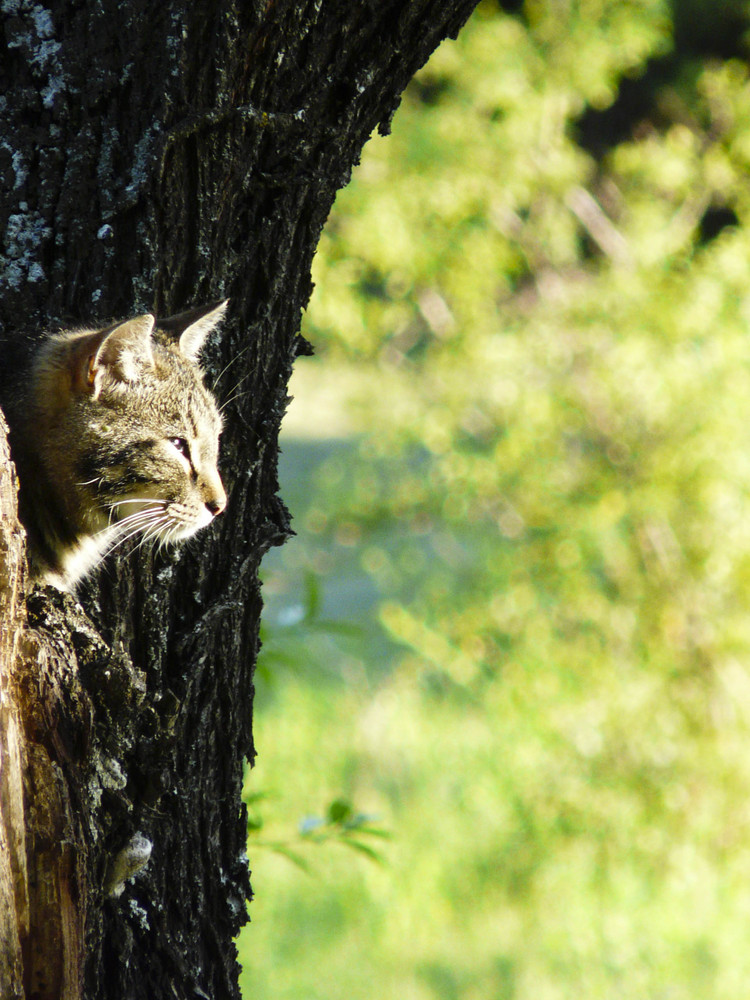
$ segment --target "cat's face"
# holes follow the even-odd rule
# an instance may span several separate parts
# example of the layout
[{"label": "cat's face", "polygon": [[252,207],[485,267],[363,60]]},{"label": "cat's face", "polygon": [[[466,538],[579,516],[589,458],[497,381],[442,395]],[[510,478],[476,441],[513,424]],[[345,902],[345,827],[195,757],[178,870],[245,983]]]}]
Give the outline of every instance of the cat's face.
[{"label": "cat's face", "polygon": [[106,372],[99,391],[87,408],[87,427],[76,469],[94,507],[108,523],[119,524],[119,538],[124,533],[141,534],[158,541],[170,542],[185,539],[210,523],[226,507],[226,495],[217,469],[221,418],[214,399],[203,386],[197,367],[168,339],[158,333],[152,337],[150,362],[142,366],[135,379],[126,383]]},{"label": "cat's face", "polygon": [[163,544],[185,539],[207,525],[226,507],[226,495],[217,469],[221,418],[214,399],[204,386],[196,358],[206,336],[222,317],[226,303],[194,319],[177,317],[157,326],[152,316],[141,316],[104,331],[67,334],[51,339],[39,362],[38,408],[48,446],[47,457],[67,519],[75,526],[77,549],[70,550],[70,576],[80,576],[109,550],[136,534]]}]

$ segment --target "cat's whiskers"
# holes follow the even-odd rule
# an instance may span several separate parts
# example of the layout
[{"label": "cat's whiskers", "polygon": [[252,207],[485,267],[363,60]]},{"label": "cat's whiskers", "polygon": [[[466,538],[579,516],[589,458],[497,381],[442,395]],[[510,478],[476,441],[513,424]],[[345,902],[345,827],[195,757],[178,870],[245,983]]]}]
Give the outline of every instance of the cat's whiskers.
[{"label": "cat's whiskers", "polygon": [[164,535],[161,541],[161,547],[165,546],[175,541],[178,534],[183,525],[180,522],[174,521],[167,529],[164,533]]},{"label": "cat's whiskers", "polygon": [[128,526],[133,530],[129,530],[120,537],[113,538],[113,544],[107,547],[107,553],[111,553],[127,541],[132,538],[143,532],[149,537],[148,533],[158,526],[162,523],[169,520],[168,515],[164,514],[157,515],[156,511],[149,511],[147,516],[139,520],[134,524],[132,523]]},{"label": "cat's whiskers", "polygon": [[104,535],[116,534],[128,525],[137,520],[150,518],[152,512],[150,511],[141,511],[113,523],[111,522],[105,527],[94,533],[92,537],[97,538]]},{"label": "cat's whiskers", "polygon": [[[154,504],[153,509],[163,510],[166,505],[166,501],[155,497],[149,497],[147,498],[129,498],[112,503],[108,505],[110,526],[113,524],[113,518],[116,512],[117,508],[125,504],[134,504],[138,503],[145,504]],[[133,514],[119,520],[117,523],[122,524],[131,517],[135,516]],[[99,509],[107,509],[107,507],[103,507]],[[145,513],[143,511],[134,513]]]},{"label": "cat's whiskers", "polygon": [[212,390],[215,394],[219,384],[219,383],[224,374],[249,350],[252,345],[248,344],[231,359],[218,375],[214,381]]},{"label": "cat's whiskers", "polygon": [[137,552],[148,542],[156,538],[160,538],[160,551],[162,549],[164,532],[163,525],[166,522],[168,526],[171,519],[168,515],[165,515],[144,531],[144,535],[135,550]]},{"label": "cat's whiskers", "polygon": [[126,498],[122,500],[116,501],[111,505],[114,508],[129,503],[154,503],[162,506],[167,502],[163,498],[151,497],[137,497],[133,498]]},{"label": "cat's whiskers", "polygon": [[128,532],[131,528],[135,526],[139,529],[146,526],[155,516],[160,513],[160,509],[150,508],[147,510],[138,511],[114,523],[110,523],[107,527],[99,530],[93,537],[96,539],[103,536],[115,539],[119,536]]},{"label": "cat's whiskers", "polygon": [[159,540],[159,551],[179,538],[180,534],[191,519],[185,516],[176,516],[175,511],[167,509],[167,501],[156,498],[129,498],[112,504],[111,514],[115,513],[115,508],[127,503],[149,504],[148,508],[138,510],[115,522],[99,532],[94,537],[107,536],[107,543],[103,554],[110,554],[128,541],[139,535],[143,535],[133,551],[137,552],[150,541]]},{"label": "cat's whiskers", "polygon": [[102,529],[105,533],[114,530],[122,529],[132,522],[142,518],[148,518],[154,514],[160,513],[162,508],[150,507],[135,512],[115,521],[110,521],[108,528]]},{"label": "cat's whiskers", "polygon": [[167,501],[161,498],[155,497],[146,497],[142,498],[128,498],[114,502],[109,505],[112,511],[125,504],[131,504],[142,503],[140,504],[150,503],[160,507],[164,507]]},{"label": "cat's whiskers", "polygon": [[240,387],[255,372],[249,372],[238,381],[233,388],[230,395],[219,407],[219,413],[222,414],[227,406],[233,401],[251,392],[253,389],[249,389],[242,392],[237,391]]}]

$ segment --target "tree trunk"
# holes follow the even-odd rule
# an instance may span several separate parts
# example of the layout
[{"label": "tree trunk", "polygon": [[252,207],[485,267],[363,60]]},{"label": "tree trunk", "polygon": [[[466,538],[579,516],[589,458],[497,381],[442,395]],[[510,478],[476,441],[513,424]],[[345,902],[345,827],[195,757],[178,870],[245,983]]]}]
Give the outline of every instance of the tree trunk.
[{"label": "tree trunk", "polygon": [[251,712],[261,602],[257,572],[262,554],[290,534],[289,517],[277,494],[277,438],[293,359],[309,349],[299,334],[300,316],[311,292],[310,265],[323,223],[372,129],[386,130],[405,84],[443,37],[455,34],[477,0],[210,0],[206,3],[96,2],[2,0],[5,46],[0,59],[0,232],[4,233],[0,265],[0,382],[9,386],[43,330],[153,311],[162,317],[197,303],[230,296],[230,318],[206,362],[225,414],[221,469],[231,502],[216,524],[174,554],[128,553],[108,562],[74,599],[50,588],[27,588],[21,530],[16,520],[14,474],[0,429],[0,996],[28,1000],[236,998],[238,970],[233,940],[243,922],[250,889],[245,853],[247,819],[240,799],[244,758],[253,759]]}]

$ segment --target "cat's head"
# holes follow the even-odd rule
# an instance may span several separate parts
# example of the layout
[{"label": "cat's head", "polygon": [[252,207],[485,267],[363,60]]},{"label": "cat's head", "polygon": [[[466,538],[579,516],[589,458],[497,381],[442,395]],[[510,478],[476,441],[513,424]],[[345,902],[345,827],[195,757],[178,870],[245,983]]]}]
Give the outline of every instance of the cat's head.
[{"label": "cat's head", "polygon": [[227,303],[219,303],[157,323],[152,315],[142,315],[102,330],[64,334],[50,339],[39,364],[38,404],[43,410],[66,509],[78,517],[82,535],[107,535],[106,549],[137,533],[162,543],[185,539],[210,523],[226,506],[226,496],[217,467],[221,417],[214,398],[204,386],[198,356],[207,336],[222,319]]}]

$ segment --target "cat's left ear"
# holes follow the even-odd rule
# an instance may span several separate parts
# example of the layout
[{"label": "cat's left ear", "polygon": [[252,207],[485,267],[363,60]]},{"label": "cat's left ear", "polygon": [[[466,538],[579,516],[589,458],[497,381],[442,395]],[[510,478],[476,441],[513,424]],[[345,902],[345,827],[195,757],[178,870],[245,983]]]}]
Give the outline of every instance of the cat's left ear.
[{"label": "cat's left ear", "polygon": [[159,329],[166,331],[177,337],[181,353],[193,362],[197,361],[198,356],[203,347],[208,336],[222,320],[225,314],[229,300],[227,299],[204,306],[195,308],[165,320],[158,321],[157,325]]},{"label": "cat's left ear", "polygon": [[151,347],[151,336],[155,321],[153,315],[145,314],[117,324],[112,327],[99,332],[89,339],[87,381],[88,386],[95,386],[97,370],[104,369],[118,381],[135,382],[140,378],[143,371],[153,366],[153,357]]}]

